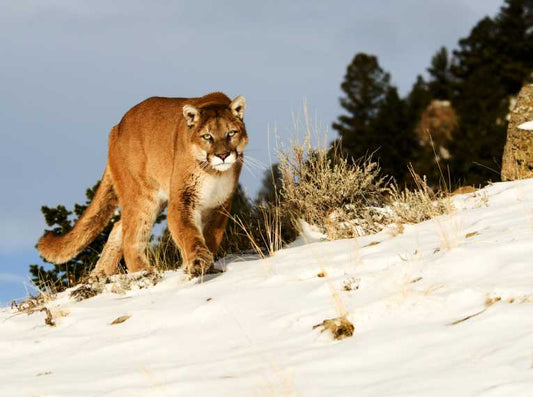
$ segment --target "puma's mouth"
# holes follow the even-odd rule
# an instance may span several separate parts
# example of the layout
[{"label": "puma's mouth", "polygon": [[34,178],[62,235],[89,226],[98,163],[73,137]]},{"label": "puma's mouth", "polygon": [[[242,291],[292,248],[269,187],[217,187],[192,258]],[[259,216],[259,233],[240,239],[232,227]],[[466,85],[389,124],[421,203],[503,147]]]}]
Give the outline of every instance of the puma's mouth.
[{"label": "puma's mouth", "polygon": [[222,171],[221,172],[225,171],[229,169],[233,166],[233,163],[229,164],[228,163],[224,163],[222,164],[214,165],[211,167],[218,171]]},{"label": "puma's mouth", "polygon": [[218,171],[222,172],[230,169],[235,163],[237,158],[235,152],[231,152],[229,155],[219,156],[215,154],[211,155],[209,161],[212,168]]}]

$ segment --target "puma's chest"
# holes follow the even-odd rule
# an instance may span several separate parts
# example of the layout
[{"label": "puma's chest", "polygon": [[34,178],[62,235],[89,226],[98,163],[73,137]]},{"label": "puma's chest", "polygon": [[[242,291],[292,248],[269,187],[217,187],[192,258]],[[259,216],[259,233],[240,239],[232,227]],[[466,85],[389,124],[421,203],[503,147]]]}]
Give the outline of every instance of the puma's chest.
[{"label": "puma's chest", "polygon": [[233,173],[229,172],[225,172],[218,175],[205,174],[201,179],[199,184],[197,205],[202,209],[210,209],[218,207],[224,203],[232,195],[235,185],[235,179]]}]

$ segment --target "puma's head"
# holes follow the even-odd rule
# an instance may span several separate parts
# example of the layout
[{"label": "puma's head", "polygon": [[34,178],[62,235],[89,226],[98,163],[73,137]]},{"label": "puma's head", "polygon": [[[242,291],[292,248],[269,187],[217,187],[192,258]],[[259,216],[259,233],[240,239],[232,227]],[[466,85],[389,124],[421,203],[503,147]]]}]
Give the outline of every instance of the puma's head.
[{"label": "puma's head", "polygon": [[190,105],[183,105],[183,114],[188,126],[192,145],[193,155],[204,169],[210,169],[222,172],[229,170],[238,160],[242,159],[243,150],[247,143],[248,139],[243,119],[245,107],[245,98],[239,95],[227,106],[217,104],[200,108]]}]

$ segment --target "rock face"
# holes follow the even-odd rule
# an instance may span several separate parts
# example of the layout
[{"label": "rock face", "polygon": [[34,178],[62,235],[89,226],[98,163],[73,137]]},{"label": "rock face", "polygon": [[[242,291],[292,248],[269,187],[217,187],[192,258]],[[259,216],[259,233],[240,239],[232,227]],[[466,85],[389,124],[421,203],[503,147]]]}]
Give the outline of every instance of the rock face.
[{"label": "rock face", "polygon": [[516,103],[510,114],[510,118],[507,133],[507,138],[503,154],[501,175],[503,181],[521,179],[533,177],[533,130],[528,127],[530,121],[533,121],[533,84],[527,84],[521,90],[517,98]]}]

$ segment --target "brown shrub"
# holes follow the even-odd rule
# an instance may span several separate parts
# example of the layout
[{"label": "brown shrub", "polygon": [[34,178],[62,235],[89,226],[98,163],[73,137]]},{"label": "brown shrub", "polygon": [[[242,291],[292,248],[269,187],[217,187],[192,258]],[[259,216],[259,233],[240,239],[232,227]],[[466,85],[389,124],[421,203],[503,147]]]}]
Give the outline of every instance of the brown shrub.
[{"label": "brown shrub", "polygon": [[380,231],[387,222],[383,207],[386,202],[386,194],[388,190],[386,177],[381,176],[378,164],[366,158],[353,165],[342,154],[339,146],[328,149],[313,149],[308,138],[303,144],[293,144],[289,152],[280,153],[280,169],[282,177],[282,189],[280,193],[280,206],[284,218],[301,219],[308,223],[316,226],[331,239],[352,237]]}]

